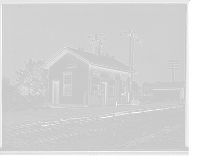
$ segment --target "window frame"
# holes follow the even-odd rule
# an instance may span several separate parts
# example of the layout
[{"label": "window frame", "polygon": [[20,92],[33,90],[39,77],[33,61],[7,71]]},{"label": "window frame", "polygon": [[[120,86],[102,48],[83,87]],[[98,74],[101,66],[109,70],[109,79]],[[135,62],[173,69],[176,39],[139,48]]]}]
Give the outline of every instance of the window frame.
[{"label": "window frame", "polygon": [[[115,75],[111,74],[109,76],[109,80],[108,93],[108,97],[113,98],[115,97],[115,79]],[[113,85],[110,85],[110,83],[111,77],[113,79],[114,83]],[[110,93],[110,89],[112,86],[113,90],[113,94],[111,95]]]},{"label": "window frame", "polygon": [[[63,96],[72,96],[72,85],[73,73],[70,71],[66,71],[68,72],[63,72]],[[71,83],[70,84],[68,83],[65,84],[65,76],[67,76],[67,75],[71,76],[70,81],[71,79]],[[67,93],[66,89],[70,89],[71,90],[69,95],[69,92],[67,95],[66,91]],[[70,88],[67,88],[68,87]]]},{"label": "window frame", "polygon": [[[100,81],[100,72],[94,71],[92,73],[92,97],[98,97],[99,95]],[[98,75],[98,82],[99,80],[98,84],[94,84],[94,75]],[[94,93],[94,86],[98,86],[98,91],[97,93],[98,94]]]}]

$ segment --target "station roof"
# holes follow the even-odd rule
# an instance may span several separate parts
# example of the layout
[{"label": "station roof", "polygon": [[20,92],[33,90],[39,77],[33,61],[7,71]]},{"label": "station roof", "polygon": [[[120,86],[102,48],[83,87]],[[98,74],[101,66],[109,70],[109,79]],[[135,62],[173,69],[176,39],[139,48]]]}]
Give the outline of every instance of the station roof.
[{"label": "station roof", "polygon": [[[55,55],[45,64],[43,68],[49,69],[47,68],[49,68],[57,61],[62,57],[68,52],[79,58],[89,64],[95,66],[108,69],[125,72],[129,72],[129,68],[128,66],[113,58],[101,56],[98,56],[94,54],[87,52],[75,49],[69,48],[70,47],[65,47],[62,49]],[[137,73],[138,73],[137,71],[133,69],[132,72]]]},{"label": "station roof", "polygon": [[168,89],[181,88],[185,87],[185,83],[183,82],[157,82],[153,84],[152,83],[152,88],[155,89]]}]

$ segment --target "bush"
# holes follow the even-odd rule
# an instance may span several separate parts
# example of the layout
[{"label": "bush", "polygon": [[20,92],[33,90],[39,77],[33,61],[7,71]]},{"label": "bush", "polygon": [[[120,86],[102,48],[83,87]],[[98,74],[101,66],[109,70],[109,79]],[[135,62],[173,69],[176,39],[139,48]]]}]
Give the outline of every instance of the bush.
[{"label": "bush", "polygon": [[[2,96],[2,101],[4,106],[9,106],[7,107],[12,106],[16,106],[17,109],[17,105],[22,106],[24,106],[19,109],[16,110],[27,110],[38,109],[38,107],[47,107],[48,105],[48,97],[45,97],[40,95],[36,95],[34,96],[29,94],[28,96],[22,96],[17,93],[13,93],[15,94],[6,94]],[[8,104],[9,102],[9,105]]]}]

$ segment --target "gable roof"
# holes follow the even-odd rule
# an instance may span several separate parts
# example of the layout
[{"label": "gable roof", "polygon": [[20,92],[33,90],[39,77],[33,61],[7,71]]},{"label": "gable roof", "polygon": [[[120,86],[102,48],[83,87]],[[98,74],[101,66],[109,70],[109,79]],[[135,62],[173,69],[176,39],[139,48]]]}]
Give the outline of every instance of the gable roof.
[{"label": "gable roof", "polygon": [[186,85],[185,84],[184,82],[154,82],[156,83],[152,84],[152,88],[155,89],[169,89],[178,88],[182,88]]},{"label": "gable roof", "polygon": [[[44,68],[49,68],[61,58],[67,54],[65,53],[70,53],[83,61],[89,64],[100,67],[104,67],[110,69],[111,69],[128,72],[129,71],[129,67],[125,64],[113,57],[100,55],[100,56],[93,53],[87,52],[80,49],[77,49],[69,47],[65,47],[59,51],[56,55],[51,58],[45,63]],[[134,74],[136,71],[137,70],[133,70]]]}]

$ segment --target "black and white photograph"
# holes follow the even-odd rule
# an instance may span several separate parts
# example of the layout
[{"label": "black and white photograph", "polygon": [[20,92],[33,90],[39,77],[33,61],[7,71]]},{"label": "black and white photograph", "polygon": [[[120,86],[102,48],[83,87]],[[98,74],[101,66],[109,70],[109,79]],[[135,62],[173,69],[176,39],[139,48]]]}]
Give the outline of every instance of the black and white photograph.
[{"label": "black and white photograph", "polygon": [[188,63],[187,26],[187,3],[114,3],[93,3],[79,3],[16,3],[2,4],[1,9],[2,73],[1,77],[2,83],[2,119],[2,143],[0,151],[9,152],[77,152],[104,152],[117,154],[121,152],[135,153],[144,152],[188,152],[189,148],[188,138],[189,136],[188,111]]}]

